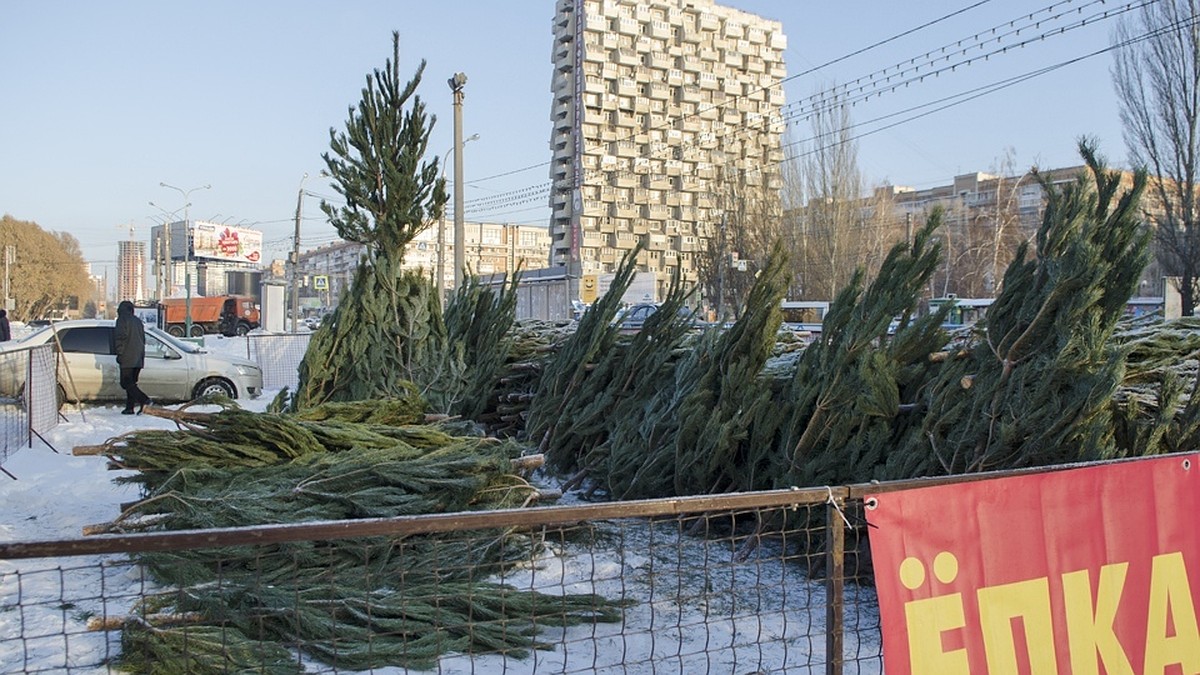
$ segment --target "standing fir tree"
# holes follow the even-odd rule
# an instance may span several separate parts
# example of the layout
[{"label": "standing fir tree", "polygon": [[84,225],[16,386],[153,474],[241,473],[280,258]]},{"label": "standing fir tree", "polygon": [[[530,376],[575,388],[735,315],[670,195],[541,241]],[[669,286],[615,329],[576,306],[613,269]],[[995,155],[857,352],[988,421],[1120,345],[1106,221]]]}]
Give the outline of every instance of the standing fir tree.
[{"label": "standing fir tree", "polygon": [[336,309],[314,336],[299,370],[299,387],[292,407],[302,409],[325,402],[404,396],[406,380],[416,383],[435,408],[446,406],[447,391],[460,391],[463,370],[461,351],[450,346],[437,297],[425,277],[401,270],[406,244],[442,214],[447,197],[436,159],[428,163],[423,160],[435,118],[426,114],[423,102],[415,94],[424,69],[424,61],[406,84],[399,70],[399,33],[393,33],[393,55],[384,68],[369,75],[357,108],[350,107],[345,132],[330,131],[331,151],[322,155],[337,192],[345,199],[344,207],[321,202],[321,208],[341,238],[367,246],[349,291],[342,297]]}]

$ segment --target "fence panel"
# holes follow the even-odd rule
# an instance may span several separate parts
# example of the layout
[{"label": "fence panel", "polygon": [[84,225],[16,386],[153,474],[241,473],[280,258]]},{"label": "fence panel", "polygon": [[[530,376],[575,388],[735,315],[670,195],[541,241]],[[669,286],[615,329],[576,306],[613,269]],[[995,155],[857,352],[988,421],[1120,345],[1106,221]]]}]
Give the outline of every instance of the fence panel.
[{"label": "fence panel", "polygon": [[[828,574],[826,520],[843,527],[840,512],[827,506],[831,493],[824,489],[649,501],[173,533],[101,536],[67,541],[0,544],[0,557],[9,569],[0,585],[0,668],[30,672],[56,672],[174,658],[194,669],[204,662],[218,672],[295,668],[297,672],[340,672],[392,666],[456,673],[816,673],[881,671],[877,610],[872,589]],[[843,618],[830,623],[828,597],[842,587]],[[832,641],[829,629],[836,622],[847,628]],[[836,658],[828,658],[830,644],[842,646]],[[174,657],[156,650],[173,644]]]},{"label": "fence panel", "polygon": [[295,392],[298,382],[298,367],[303,358],[311,339],[311,332],[281,334],[273,333],[256,333],[247,335],[247,358],[258,363],[263,373],[263,385],[265,390],[281,389],[286,386]]},{"label": "fence panel", "polygon": [[54,427],[58,420],[58,399],[54,345],[44,344],[38,346],[16,348],[0,353],[0,467],[21,448],[30,445],[32,432],[43,433]]}]

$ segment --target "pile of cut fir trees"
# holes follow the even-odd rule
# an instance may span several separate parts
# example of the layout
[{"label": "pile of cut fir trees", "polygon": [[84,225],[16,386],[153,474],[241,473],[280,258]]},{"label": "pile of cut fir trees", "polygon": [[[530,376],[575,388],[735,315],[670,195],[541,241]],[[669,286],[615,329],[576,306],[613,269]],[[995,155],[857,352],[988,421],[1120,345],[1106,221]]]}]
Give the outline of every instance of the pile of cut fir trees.
[{"label": "pile of cut fir trees", "polygon": [[[774,358],[787,265],[781,250],[773,252],[756,281],[740,319],[730,329],[695,335],[672,309],[687,294],[677,289],[632,341],[611,328],[618,302],[610,295],[591,308],[576,332],[545,360],[527,411],[527,436],[566,483],[617,498],[643,498],[852,483],[1015,468],[1170,452],[1192,447],[1200,434],[1200,398],[1193,398],[1199,341],[1183,321],[1133,328],[1119,322],[1147,259],[1147,233],[1140,224],[1137,205],[1146,177],[1140,173],[1127,191],[1084,141],[1079,147],[1088,167],[1072,184],[1044,185],[1049,199],[1036,239],[1020,249],[986,318],[968,337],[953,342],[941,326],[947,312],[919,315],[919,302],[941,257],[936,238],[942,215],[935,212],[909,242],[892,249],[874,280],[859,271],[834,299],[819,338],[798,355]],[[617,288],[631,272],[625,265],[613,285]]]}]

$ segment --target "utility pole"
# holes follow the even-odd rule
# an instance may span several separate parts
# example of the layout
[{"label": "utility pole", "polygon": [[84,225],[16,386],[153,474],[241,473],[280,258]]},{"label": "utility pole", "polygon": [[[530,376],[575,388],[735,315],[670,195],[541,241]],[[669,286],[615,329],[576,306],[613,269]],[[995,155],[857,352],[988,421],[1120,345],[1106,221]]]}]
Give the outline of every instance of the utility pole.
[{"label": "utility pole", "polygon": [[465,263],[465,246],[463,188],[463,166],[462,107],[464,96],[464,87],[468,77],[459,71],[449,78],[448,83],[453,93],[454,127],[454,267],[455,291],[462,286]]},{"label": "utility pole", "polygon": [[291,296],[292,332],[296,333],[298,329],[299,311],[299,272],[298,268],[300,240],[300,233],[303,197],[304,193],[303,185],[308,176],[306,171],[302,177],[299,185],[295,218],[295,226],[292,257],[291,276]]},{"label": "utility pole", "polygon": [[4,300],[4,308],[8,311],[14,310],[14,304],[10,292],[10,265],[15,262],[16,247],[13,245],[6,245],[4,249],[5,263]]}]

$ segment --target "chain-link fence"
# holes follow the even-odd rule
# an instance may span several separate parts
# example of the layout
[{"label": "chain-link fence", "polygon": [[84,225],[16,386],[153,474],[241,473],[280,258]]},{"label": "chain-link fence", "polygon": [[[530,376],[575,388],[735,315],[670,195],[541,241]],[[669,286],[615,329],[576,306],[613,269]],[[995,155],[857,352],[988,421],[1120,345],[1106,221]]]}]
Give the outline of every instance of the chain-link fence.
[{"label": "chain-link fence", "polygon": [[5,573],[0,581],[0,670],[31,672],[87,672],[111,667],[146,672],[174,667],[174,672],[348,672],[392,667],[443,673],[881,673],[878,613],[873,589],[855,561],[854,526],[849,537],[840,502],[848,491],[820,489],[745,494],[199,531],[98,536],[65,541],[0,544]]},{"label": "chain-link fence", "polygon": [[0,353],[0,468],[21,448],[30,446],[34,436],[44,433],[56,425],[58,420],[59,396],[54,345],[44,344],[31,347],[12,347]]},{"label": "chain-link fence", "polygon": [[298,368],[308,347],[312,334],[306,332],[285,334],[269,333],[255,333],[246,336],[247,353],[246,358],[257,362],[262,370],[264,390],[274,390],[288,387],[294,392],[298,383]]}]

